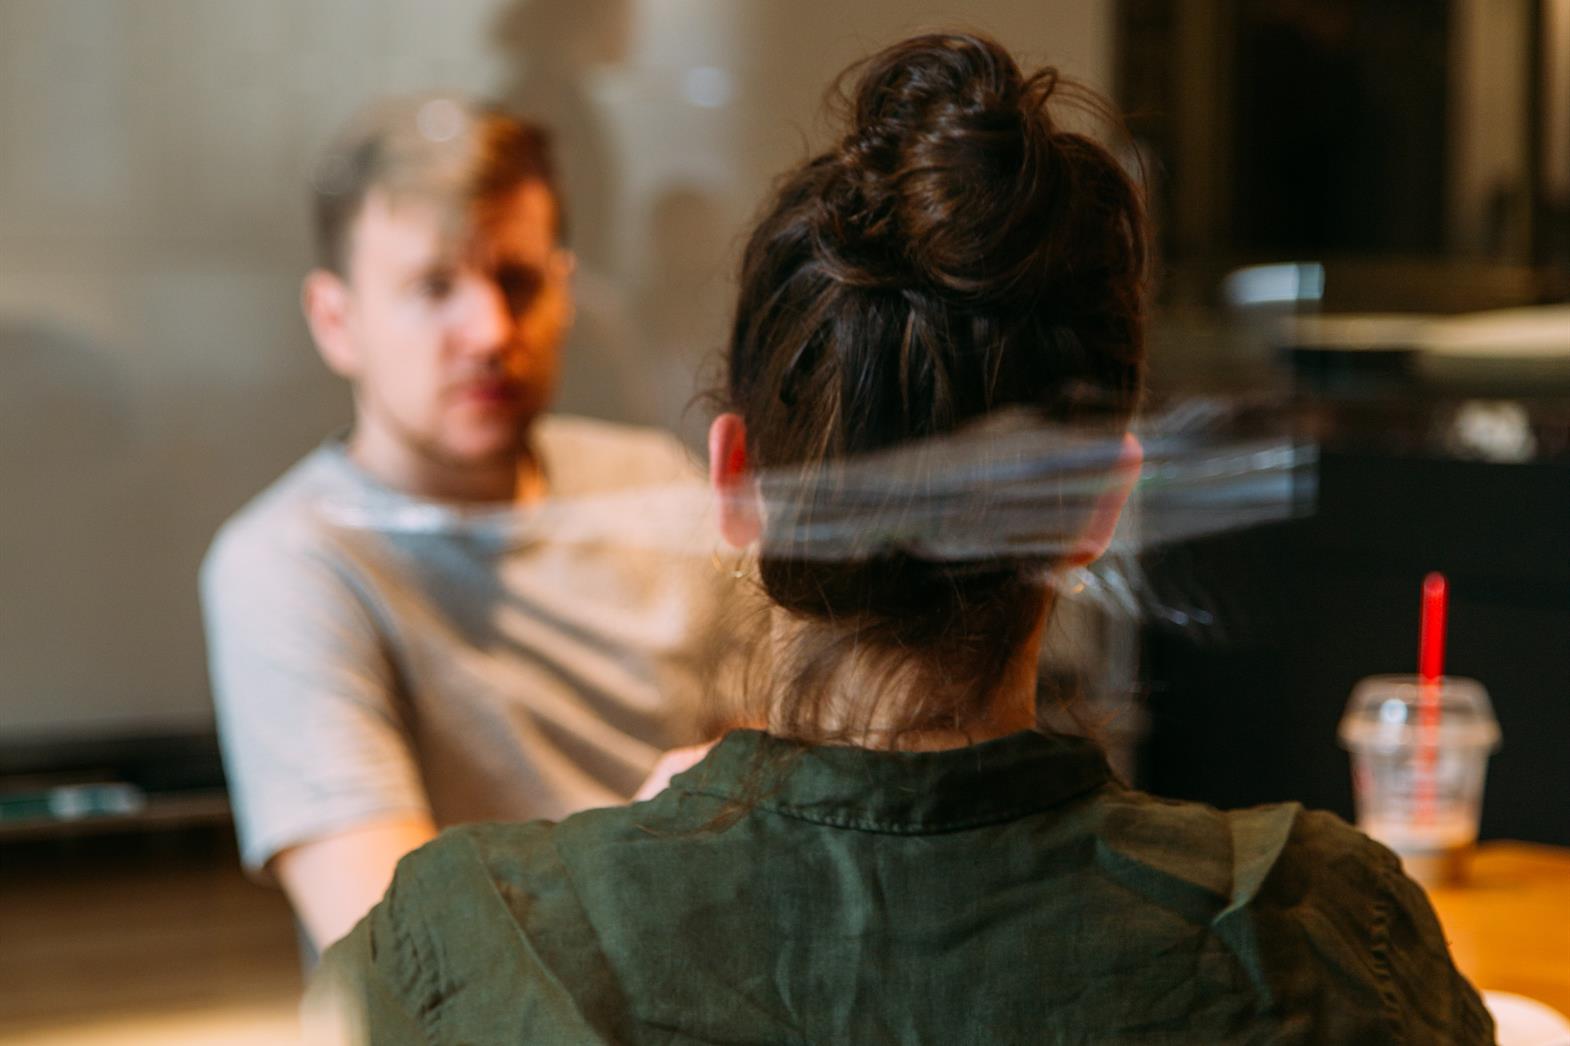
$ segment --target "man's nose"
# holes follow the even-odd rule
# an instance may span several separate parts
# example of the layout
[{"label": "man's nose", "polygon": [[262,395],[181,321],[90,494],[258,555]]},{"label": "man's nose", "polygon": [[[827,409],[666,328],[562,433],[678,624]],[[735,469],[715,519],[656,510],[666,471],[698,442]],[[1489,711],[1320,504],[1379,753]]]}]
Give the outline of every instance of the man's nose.
[{"label": "man's nose", "polygon": [[513,338],[517,321],[507,295],[496,281],[480,277],[472,277],[462,282],[458,304],[458,330],[462,347],[473,352],[494,352],[505,348]]}]

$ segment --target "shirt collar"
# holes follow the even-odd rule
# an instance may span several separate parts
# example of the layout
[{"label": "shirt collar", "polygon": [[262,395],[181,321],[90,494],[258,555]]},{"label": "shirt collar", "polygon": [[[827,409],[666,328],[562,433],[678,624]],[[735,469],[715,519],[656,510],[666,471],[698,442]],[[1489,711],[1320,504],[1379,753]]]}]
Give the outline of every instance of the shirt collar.
[{"label": "shirt collar", "polygon": [[1057,806],[1106,784],[1112,777],[1102,752],[1088,739],[1027,731],[963,748],[932,752],[889,752],[837,746],[802,746],[752,729],[729,732],[700,763],[672,780],[673,789],[727,799],[803,820],[841,827],[900,834],[918,834],[956,830],[1011,820]]}]

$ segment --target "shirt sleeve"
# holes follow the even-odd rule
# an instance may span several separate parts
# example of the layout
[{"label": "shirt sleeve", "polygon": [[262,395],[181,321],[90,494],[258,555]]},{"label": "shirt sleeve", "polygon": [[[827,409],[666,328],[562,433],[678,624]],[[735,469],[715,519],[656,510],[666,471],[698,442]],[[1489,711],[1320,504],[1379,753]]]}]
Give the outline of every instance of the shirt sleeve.
[{"label": "shirt sleeve", "polygon": [[469,824],[450,829],[401,860],[386,895],[347,936],[328,948],[308,987],[303,1013],[312,1043],[631,1042],[636,1038],[636,1017],[581,905],[549,822],[522,824]]},{"label": "shirt sleeve", "polygon": [[308,1046],[372,1046],[379,1043],[424,1044],[432,1041],[411,1005],[396,970],[403,953],[396,947],[378,947],[373,928],[374,909],[346,936],[330,947],[309,984],[301,1006],[302,1041]]},{"label": "shirt sleeve", "polygon": [[203,565],[201,587],[213,695],[243,862],[255,874],[281,850],[387,816],[429,812],[398,695],[396,670],[372,613],[344,572],[323,551],[282,536],[230,531],[221,534]]},{"label": "shirt sleeve", "polygon": [[1275,923],[1281,965],[1294,971],[1279,983],[1290,985],[1323,1041],[1365,1041],[1462,1046],[1494,1043],[1494,1026],[1476,990],[1456,968],[1438,922],[1422,889],[1404,874],[1395,855],[1333,816],[1319,811],[1299,814],[1288,846],[1271,875],[1263,897]]},{"label": "shirt sleeve", "polygon": [[1387,852],[1379,868],[1384,882],[1382,903],[1376,909],[1374,949],[1384,968],[1390,1007],[1407,1042],[1495,1043],[1495,1026],[1478,992],[1455,967],[1441,927],[1425,892],[1402,871],[1395,856]]},{"label": "shirt sleeve", "polygon": [[[328,947],[308,985],[300,1013],[308,1046],[358,1044],[491,1041],[472,1034],[470,1008],[491,994],[483,978],[465,962],[467,948],[484,949],[488,927],[442,925],[442,914],[454,902],[471,914],[488,908],[486,890],[474,888],[475,871],[463,860],[454,860],[454,834],[450,833],[400,859],[387,893],[346,936]],[[448,1006],[454,993],[460,993],[469,1005]],[[431,1023],[443,1021],[448,1025],[440,1034]],[[520,980],[511,989],[521,995],[525,986]]]}]

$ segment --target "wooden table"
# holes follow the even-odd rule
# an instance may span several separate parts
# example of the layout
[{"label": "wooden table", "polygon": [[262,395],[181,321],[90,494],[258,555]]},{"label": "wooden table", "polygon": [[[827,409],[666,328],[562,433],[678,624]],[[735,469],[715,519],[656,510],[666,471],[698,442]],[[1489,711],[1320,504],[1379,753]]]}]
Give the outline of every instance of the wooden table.
[{"label": "wooden table", "polygon": [[1570,849],[1526,843],[1492,842],[1483,844],[1472,859],[1470,874],[1464,885],[1430,887],[1428,894],[1445,930],[1457,965],[1479,989],[1508,991],[1535,998],[1570,1016]]}]

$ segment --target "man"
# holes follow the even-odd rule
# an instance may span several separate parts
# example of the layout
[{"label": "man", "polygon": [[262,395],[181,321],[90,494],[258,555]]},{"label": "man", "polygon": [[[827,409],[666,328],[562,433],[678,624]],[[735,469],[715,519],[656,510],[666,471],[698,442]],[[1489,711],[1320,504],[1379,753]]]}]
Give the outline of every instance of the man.
[{"label": "man", "polygon": [[[308,455],[223,527],[203,567],[202,590],[215,698],[245,864],[280,881],[318,948],[345,934],[384,891],[397,860],[451,822],[551,817],[627,799],[667,747],[692,740],[704,638],[728,580],[706,557],[675,555],[652,542],[616,539],[642,489],[694,480],[687,457],[669,437],[580,419],[540,417],[554,391],[560,342],[571,313],[560,207],[543,132],[514,118],[449,97],[432,97],[382,107],[358,122],[330,152],[315,185],[320,264],[304,281],[304,314],[325,362],[353,385],[354,428]],[[622,505],[610,526],[583,506]]]}]

